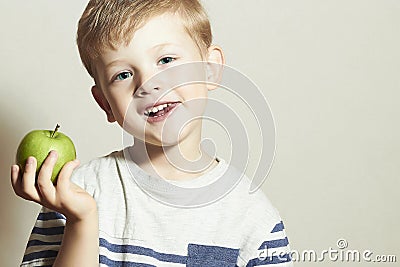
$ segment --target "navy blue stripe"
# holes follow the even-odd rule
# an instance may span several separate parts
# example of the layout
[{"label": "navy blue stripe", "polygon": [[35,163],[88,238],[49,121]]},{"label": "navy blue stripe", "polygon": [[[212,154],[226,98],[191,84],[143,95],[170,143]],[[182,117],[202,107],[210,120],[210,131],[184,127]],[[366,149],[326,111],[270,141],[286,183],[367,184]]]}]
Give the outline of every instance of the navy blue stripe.
[{"label": "navy blue stripe", "polygon": [[50,212],[46,213],[40,213],[38,216],[37,220],[46,221],[50,220],[61,219],[65,220],[66,218],[65,216],[59,213],[55,212]]},{"label": "navy blue stripe", "polygon": [[32,240],[27,243],[27,247],[36,246],[57,245],[61,245],[61,241],[52,242],[48,242],[37,240]]},{"label": "navy blue stripe", "polygon": [[280,223],[276,224],[272,231],[270,232],[273,233],[278,232],[284,230],[284,225],[282,220]]},{"label": "navy blue stripe", "polygon": [[51,250],[48,250],[44,251],[36,252],[28,254],[23,257],[23,262],[25,262],[37,259],[48,258],[54,258],[57,256],[58,252],[58,251]]},{"label": "navy blue stripe", "polygon": [[38,227],[34,227],[32,231],[32,234],[50,235],[59,235],[64,233],[64,226],[60,226],[58,227],[42,228]]},{"label": "navy blue stripe", "polygon": [[263,242],[261,246],[260,245],[259,250],[264,249],[273,248],[284,247],[288,245],[289,244],[288,239],[286,236],[284,239],[271,240]]},{"label": "navy blue stripe", "polygon": [[204,266],[213,267],[222,267],[233,266],[237,263],[237,259],[239,254],[239,249],[228,248],[226,247],[212,246],[193,244],[189,244],[188,249],[188,257],[187,266],[192,267]]},{"label": "navy blue stripe", "polygon": [[143,255],[151,257],[156,259],[160,261],[168,262],[185,264],[186,262],[187,257],[173,254],[160,253],[153,250],[149,248],[139,247],[141,246],[127,245],[119,245],[110,243],[106,240],[102,238],[99,239],[100,245],[100,246],[105,248],[110,251],[116,253],[127,253],[132,254]]},{"label": "navy blue stripe", "polygon": [[290,256],[289,254],[285,254],[281,256],[277,256],[267,257],[263,260],[258,259],[258,258],[250,260],[246,266],[246,267],[250,267],[262,265],[267,265],[283,263],[290,262],[291,260]]},{"label": "navy blue stripe", "polygon": [[122,267],[120,266],[127,267],[157,267],[154,265],[146,264],[142,263],[138,263],[125,261],[115,261],[110,259],[103,255],[101,255],[100,254],[99,259],[100,264],[104,264],[108,266],[109,267]]}]

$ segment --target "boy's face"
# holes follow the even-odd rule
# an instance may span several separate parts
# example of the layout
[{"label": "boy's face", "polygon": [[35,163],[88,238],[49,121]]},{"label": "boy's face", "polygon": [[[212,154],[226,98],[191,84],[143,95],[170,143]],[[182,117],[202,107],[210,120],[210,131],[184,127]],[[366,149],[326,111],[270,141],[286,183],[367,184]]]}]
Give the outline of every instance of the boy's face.
[{"label": "boy's face", "polygon": [[[149,143],[160,145],[168,145],[177,144],[189,136],[199,136],[201,132],[201,119],[192,120],[183,127],[185,120],[203,115],[208,91],[215,88],[204,83],[199,83],[175,87],[177,85],[170,81],[177,73],[162,75],[169,68],[179,66],[180,64],[205,60],[216,63],[223,64],[223,56],[220,48],[211,46],[207,54],[202,56],[198,47],[186,31],[179,16],[167,13],[151,19],[135,32],[134,36],[128,45],[121,45],[115,50],[106,50],[95,62],[96,85],[91,90],[97,102],[106,112],[110,122],[116,121],[131,134]],[[159,107],[160,112],[156,113],[153,106],[163,102],[165,104]],[[204,69],[199,73],[204,76],[206,75]]]}]

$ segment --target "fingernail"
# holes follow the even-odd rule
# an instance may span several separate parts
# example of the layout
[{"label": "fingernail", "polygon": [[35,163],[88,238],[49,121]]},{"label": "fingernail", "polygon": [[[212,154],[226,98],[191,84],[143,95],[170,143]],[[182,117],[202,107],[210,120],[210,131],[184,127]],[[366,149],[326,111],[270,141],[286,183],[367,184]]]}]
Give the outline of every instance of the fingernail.
[{"label": "fingernail", "polygon": [[57,152],[55,150],[51,150],[49,154],[50,157],[52,158],[56,158],[57,156]]},{"label": "fingernail", "polygon": [[12,165],[11,169],[12,167],[12,172],[16,172],[17,170],[17,166],[16,165]]},{"label": "fingernail", "polygon": [[26,165],[29,165],[33,164],[33,160],[34,162],[33,157],[28,157],[26,161]]}]

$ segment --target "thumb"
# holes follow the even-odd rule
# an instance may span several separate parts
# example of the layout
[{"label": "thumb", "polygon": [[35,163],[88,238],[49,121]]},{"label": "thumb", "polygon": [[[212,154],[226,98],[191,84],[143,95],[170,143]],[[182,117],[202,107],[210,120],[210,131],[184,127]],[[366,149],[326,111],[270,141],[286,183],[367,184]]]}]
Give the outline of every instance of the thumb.
[{"label": "thumb", "polygon": [[70,179],[73,172],[80,164],[79,160],[77,159],[74,160],[69,162],[68,162],[64,165],[58,176],[57,182],[56,186],[57,190],[63,190],[68,189],[71,183]]}]

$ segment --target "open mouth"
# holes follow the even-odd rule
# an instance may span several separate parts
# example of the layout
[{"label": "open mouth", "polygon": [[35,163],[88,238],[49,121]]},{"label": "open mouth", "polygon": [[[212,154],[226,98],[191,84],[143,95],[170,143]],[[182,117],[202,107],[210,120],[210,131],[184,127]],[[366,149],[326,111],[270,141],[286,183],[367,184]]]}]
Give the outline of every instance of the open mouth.
[{"label": "open mouth", "polygon": [[163,103],[157,103],[156,105],[146,108],[145,112],[144,110],[144,115],[148,117],[148,120],[155,121],[161,119],[171,112],[174,108],[180,104],[182,102],[165,102]]}]

